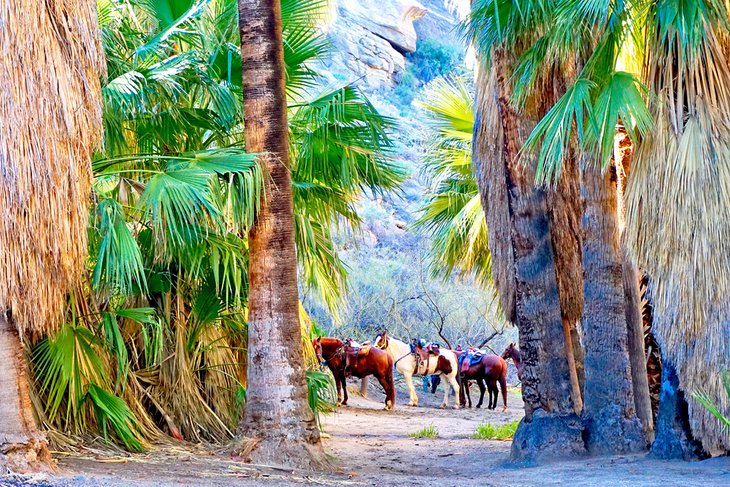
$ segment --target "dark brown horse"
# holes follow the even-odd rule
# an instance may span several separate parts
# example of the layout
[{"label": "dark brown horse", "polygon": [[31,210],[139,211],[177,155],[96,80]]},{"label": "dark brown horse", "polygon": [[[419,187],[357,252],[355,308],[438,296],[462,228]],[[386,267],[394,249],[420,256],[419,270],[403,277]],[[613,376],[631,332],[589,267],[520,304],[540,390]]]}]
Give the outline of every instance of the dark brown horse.
[{"label": "dark brown horse", "polygon": [[334,377],[336,385],[338,397],[338,404],[347,405],[348,398],[345,372],[346,360],[345,345],[343,341],[337,338],[327,337],[320,337],[311,341],[320,365],[326,364],[331,371]]},{"label": "dark brown horse", "polygon": [[522,380],[523,370],[520,353],[516,347],[514,343],[510,343],[503,353],[501,357],[505,360],[511,358],[517,370],[518,379]]},{"label": "dark brown horse", "polygon": [[489,400],[488,409],[495,409],[498,401],[498,391],[497,383],[499,382],[502,392],[504,409],[506,412],[507,406],[507,386],[506,382],[507,370],[507,364],[503,358],[493,354],[484,354],[478,362],[472,365],[465,351],[461,354],[459,362],[460,366],[459,376],[460,380],[465,386],[461,388],[466,392],[460,394],[460,400],[462,405],[466,405],[468,399],[469,408],[471,405],[471,399],[469,393],[468,380],[475,380],[479,386],[480,392],[480,399],[475,408],[480,408],[483,402],[485,388],[489,393]]},{"label": "dark brown horse", "polygon": [[350,342],[346,340],[345,345],[346,364],[345,369],[345,374],[361,378],[371,375],[375,375],[385,392],[385,410],[392,409],[395,403],[395,388],[393,374],[393,368],[394,362],[392,357],[385,351],[369,345],[358,347],[350,346]]}]

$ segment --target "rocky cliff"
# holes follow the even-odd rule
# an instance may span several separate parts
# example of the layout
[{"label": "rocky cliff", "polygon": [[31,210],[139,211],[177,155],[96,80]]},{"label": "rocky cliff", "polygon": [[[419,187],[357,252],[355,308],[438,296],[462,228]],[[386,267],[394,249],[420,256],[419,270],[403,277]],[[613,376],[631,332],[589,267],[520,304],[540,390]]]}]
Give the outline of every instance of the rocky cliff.
[{"label": "rocky cliff", "polygon": [[345,81],[362,80],[358,84],[366,88],[375,88],[383,86],[393,86],[406,65],[404,54],[415,51],[417,36],[414,23],[428,14],[428,10],[420,3],[414,0],[333,0],[326,30],[329,34],[335,46],[332,57],[324,63],[324,70],[332,80]]}]

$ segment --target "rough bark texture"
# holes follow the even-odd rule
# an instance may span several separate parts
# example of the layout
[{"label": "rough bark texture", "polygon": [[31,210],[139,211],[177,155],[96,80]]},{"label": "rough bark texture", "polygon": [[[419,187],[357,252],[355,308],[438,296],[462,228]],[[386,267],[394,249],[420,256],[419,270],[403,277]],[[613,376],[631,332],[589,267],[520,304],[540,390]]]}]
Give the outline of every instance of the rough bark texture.
[{"label": "rough bark texture", "polygon": [[555,267],[560,297],[560,303],[564,324],[564,332],[566,336],[566,353],[571,373],[571,383],[576,412],[582,411],[582,392],[585,380],[584,367],[584,353],[578,330],[578,323],[583,313],[583,278],[581,240],[581,216],[583,211],[580,195],[580,178],[578,164],[573,154],[564,160],[561,176],[556,188],[546,190],[548,212],[550,220],[550,231],[555,257]]},{"label": "rough bark texture", "polygon": [[626,320],[626,302],[621,249],[619,239],[616,172],[612,166],[603,175],[597,165],[587,161],[581,166],[582,190],[585,206],[583,225],[584,313],[581,321],[585,346],[585,399],[583,416],[586,428],[586,445],[591,453],[620,453],[640,451],[647,447],[643,426],[636,414],[628,346],[628,330]]},{"label": "rough bark texture", "polygon": [[663,356],[662,363],[662,369],[663,375],[659,409],[656,426],[656,437],[650,452],[652,457],[664,459],[673,459],[696,460],[710,457],[704,450],[701,443],[693,438],[689,422],[688,406],[683,392],[680,388],[679,380],[675,367]]},{"label": "rough bark texture", "polygon": [[[510,267],[500,261],[496,280],[503,306],[515,304],[513,312],[505,309],[519,328],[523,368],[522,385],[526,416],[518,428],[512,447],[512,461],[530,463],[548,458],[572,456],[584,453],[580,419],[575,415],[568,361],[564,352],[566,344],[549,218],[545,191],[534,186],[535,160],[523,166],[516,157],[522,144],[541,114],[529,117],[516,113],[509,102],[510,92],[508,80],[511,73],[511,60],[505,52],[498,50],[493,55],[491,72],[480,79],[477,120],[475,126],[474,156],[479,176],[479,183],[488,222],[506,222],[508,226],[496,227],[492,224],[490,234],[501,233],[509,238],[490,239],[490,250],[493,243],[498,244],[492,256],[502,255],[514,264]],[[504,291],[503,286],[512,287]]]},{"label": "rough bark texture", "polygon": [[44,435],[37,430],[32,412],[28,380],[21,342],[16,327],[2,312],[0,316],[0,360],[4,370],[0,377],[0,474],[9,471],[21,473],[31,471],[51,469],[53,465]]},{"label": "rough bark texture", "polygon": [[247,401],[244,415],[237,433],[248,440],[239,453],[245,460],[283,464],[306,468],[316,468],[325,465],[319,432],[312,412],[308,405],[299,314],[291,180],[288,156],[288,132],[280,0],[239,0],[239,12],[243,69],[244,111],[246,147],[249,152],[260,153],[268,175],[262,207],[255,224],[249,235],[249,348]]},{"label": "rough bark texture", "polygon": [[[650,394],[647,364],[647,352],[645,345],[643,306],[639,287],[641,278],[624,242],[622,242],[622,252],[624,287],[626,303],[626,320],[628,328],[628,342],[635,402],[637,413],[645,429],[647,440],[651,443],[654,437],[654,416]],[[619,224],[622,234],[624,229],[625,211],[623,199],[627,179],[630,172],[633,153],[632,143],[623,125],[618,125],[616,133],[614,152],[619,196],[618,201]]]},{"label": "rough bark texture", "polygon": [[516,324],[515,287],[514,260],[511,237],[508,230],[511,224],[508,189],[505,170],[504,137],[499,111],[495,107],[496,77],[486,69],[479,69],[476,90],[476,104],[473,140],[473,162],[478,181],[482,206],[485,210],[485,216],[488,229],[500,229],[496,231],[488,231],[488,245],[490,250],[492,275],[506,319]]},{"label": "rough bark texture", "polygon": [[637,414],[643,424],[648,442],[652,442],[654,438],[654,422],[649,387],[642,312],[642,308],[639,290],[639,276],[637,271],[624,248],[622,246],[623,266],[623,276],[626,307],[625,307],[628,332],[628,344],[635,403]]}]

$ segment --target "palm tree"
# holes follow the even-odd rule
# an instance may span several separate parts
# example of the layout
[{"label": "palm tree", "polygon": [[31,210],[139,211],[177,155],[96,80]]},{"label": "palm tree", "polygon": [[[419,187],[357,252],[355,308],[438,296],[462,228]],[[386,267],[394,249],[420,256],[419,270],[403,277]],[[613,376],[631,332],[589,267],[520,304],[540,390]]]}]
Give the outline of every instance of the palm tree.
[{"label": "palm tree", "polygon": [[[597,3],[567,1],[554,11],[557,15],[549,24],[556,32],[556,45],[547,41],[528,64],[534,64],[536,58],[574,51],[580,37],[572,34],[590,32],[593,47],[574,83],[530,138],[530,144],[540,142],[540,162],[549,172],[559,172],[561,153],[568,148],[572,123],[579,128],[577,135],[583,150],[596,154],[605,167],[610,158],[616,124],[620,120],[633,125],[628,132],[636,146],[636,156],[626,187],[626,239],[632,260],[653,277],[655,310],[655,331],[663,350],[667,390],[677,392],[662,396],[682,410],[682,394],[705,388],[721,408],[730,409],[720,378],[722,367],[727,367],[728,333],[726,314],[717,307],[726,300],[727,242],[725,172],[727,161],[726,137],[718,127],[726,127],[727,85],[730,81],[725,36],[728,30],[727,4],[718,1],[660,2],[650,0],[630,3],[606,2],[604,9]],[[695,403],[688,404],[693,433],[709,449],[728,449],[728,439],[719,433],[717,418]],[[672,455],[685,451],[684,446],[664,448],[665,444],[690,445],[692,435],[675,426],[682,422],[658,416],[655,448]],[[619,61],[630,68],[629,57],[641,59],[640,71],[650,94],[645,97],[634,76],[618,69]]]},{"label": "palm tree", "polygon": [[[574,412],[581,409],[576,370],[570,360],[574,356],[569,323],[580,315],[582,293],[576,287],[576,280],[567,279],[560,271],[573,272],[580,262],[573,262],[580,254],[576,228],[565,228],[566,222],[576,221],[575,201],[566,201],[535,185],[536,157],[519,162],[519,154],[526,137],[554,102],[552,85],[559,91],[562,77],[558,68],[545,72],[541,79],[547,89],[529,97],[520,112],[512,101],[513,93],[512,79],[517,56],[529,42],[533,21],[530,13],[515,8],[506,13],[497,2],[486,1],[475,3],[466,29],[481,58],[481,67],[477,81],[477,104],[474,139],[474,161],[488,228],[493,273],[505,315],[518,326],[524,363],[523,394],[526,414],[514,438],[512,460],[532,460],[543,457],[577,455],[584,451],[581,422]],[[554,441],[540,432],[549,430]],[[572,187],[577,184],[573,179],[564,183]],[[573,264],[567,267],[558,267],[557,262]]]},{"label": "palm tree", "polygon": [[[585,346],[585,365],[586,377],[584,393],[584,420],[586,424],[588,450],[594,453],[619,453],[645,450],[647,444],[643,426],[637,416],[629,355],[629,338],[627,322],[627,304],[624,283],[623,253],[619,242],[617,172],[614,165],[603,173],[594,161],[584,160],[581,169],[581,189],[585,205],[583,223],[584,313],[581,323]],[[638,312],[638,299],[634,304]]]},{"label": "palm tree", "polygon": [[10,81],[2,107],[0,137],[3,170],[0,179],[0,198],[5,214],[0,231],[0,245],[4,262],[0,287],[0,358],[6,366],[0,377],[0,469],[35,469],[51,463],[45,437],[37,431],[31,411],[30,389],[22,346],[32,337],[50,331],[65,308],[66,293],[78,282],[86,248],[86,219],[90,178],[89,159],[101,140],[101,100],[99,77],[103,67],[93,0],[72,0],[23,5],[9,1],[0,1],[0,14],[20,35],[2,47],[4,53],[0,68],[3,79]]},{"label": "palm tree", "polygon": [[307,400],[299,315],[292,187],[290,170],[281,5],[279,0],[239,0],[239,18],[243,75],[244,119],[247,151],[258,153],[268,175],[265,186],[265,196],[253,227],[249,234],[249,311],[247,396],[244,416],[239,426],[238,434],[257,443],[250,457],[268,462],[284,462],[310,468],[324,461],[318,428]]},{"label": "palm tree", "polygon": [[[97,0],[108,74],[102,83],[105,148],[94,156],[91,207],[89,211],[89,265],[84,284],[74,291],[61,329],[32,341],[31,370],[35,379],[36,412],[45,426],[59,433],[77,435],[92,431],[134,452],[165,434],[192,441],[225,442],[232,438],[245,400],[247,352],[248,246],[247,233],[258,211],[265,176],[254,155],[246,153],[243,137],[240,42],[235,0],[203,0],[191,2]],[[322,88],[307,64],[327,52],[327,40],[316,31],[314,16],[322,2],[284,0],[283,9],[291,155],[294,167],[295,243],[305,291],[311,289],[335,314],[348,278],[332,241],[332,225],[358,225],[354,203],[364,190],[383,191],[398,184],[403,174],[389,159],[391,121],[380,115],[357,89],[351,86]],[[307,370],[310,407],[326,408],[326,382],[313,370]],[[306,341],[311,326],[302,308],[302,339]],[[304,362],[312,369],[314,356]]]}]

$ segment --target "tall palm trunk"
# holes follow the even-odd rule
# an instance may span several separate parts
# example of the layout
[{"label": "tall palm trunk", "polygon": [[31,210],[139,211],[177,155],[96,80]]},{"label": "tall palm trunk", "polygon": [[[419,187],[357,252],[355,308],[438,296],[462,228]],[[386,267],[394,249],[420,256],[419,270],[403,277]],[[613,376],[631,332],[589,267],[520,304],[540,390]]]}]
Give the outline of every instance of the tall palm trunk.
[{"label": "tall palm trunk", "polygon": [[603,175],[599,167],[589,161],[584,161],[581,168],[582,190],[585,206],[583,225],[584,312],[582,322],[582,327],[585,346],[585,396],[583,417],[585,421],[587,448],[594,453],[622,453],[644,450],[647,445],[643,426],[636,414],[629,350],[624,282],[623,257],[619,240],[617,176],[613,166]]},{"label": "tall palm trunk", "polygon": [[[635,401],[637,413],[643,424],[649,444],[654,440],[654,418],[649,386],[649,376],[647,368],[648,360],[644,334],[644,318],[642,312],[642,302],[640,290],[641,277],[637,268],[631,259],[629,252],[622,240],[623,279],[626,304],[626,319],[628,330],[628,342]],[[618,201],[620,230],[623,234],[625,217],[625,207],[623,203],[623,196],[625,192],[625,184],[630,172],[633,153],[632,143],[624,127],[620,125],[617,130],[616,143],[614,150],[619,198]]]},{"label": "tall palm trunk", "polygon": [[0,204],[4,216],[0,220],[0,358],[3,370],[0,374],[0,471],[44,468],[51,462],[44,438],[35,427],[30,405],[30,386],[24,362],[22,342],[48,333],[60,323],[66,304],[67,293],[77,282],[85,261],[91,155],[101,140],[101,101],[100,76],[103,66],[94,0],[47,0],[43,2],[0,1],[0,78],[3,82],[0,98]]},{"label": "tall palm trunk", "polygon": [[244,416],[238,428],[239,435],[251,439],[245,450],[252,460],[280,463],[311,468],[324,460],[319,433],[313,414],[308,405],[298,304],[297,265],[295,250],[292,191],[289,158],[287,114],[280,0],[239,0],[239,20],[243,69],[244,115],[246,147],[249,152],[260,153],[268,175],[264,199],[255,224],[249,235],[249,311],[247,399]]},{"label": "tall palm trunk", "polygon": [[569,361],[566,355],[566,338],[553,247],[546,191],[534,186],[535,159],[523,165],[517,160],[520,147],[544,111],[540,107],[532,117],[516,113],[510,102],[511,57],[505,51],[498,49],[493,53],[491,71],[480,72],[477,93],[477,109],[474,139],[474,161],[479,173],[478,180],[489,228],[501,230],[489,232],[489,242],[496,282],[506,313],[519,329],[523,368],[522,382],[525,417],[516,432],[512,447],[512,460],[517,461],[533,461],[541,458],[576,455],[584,451],[581,422],[574,412]]}]

